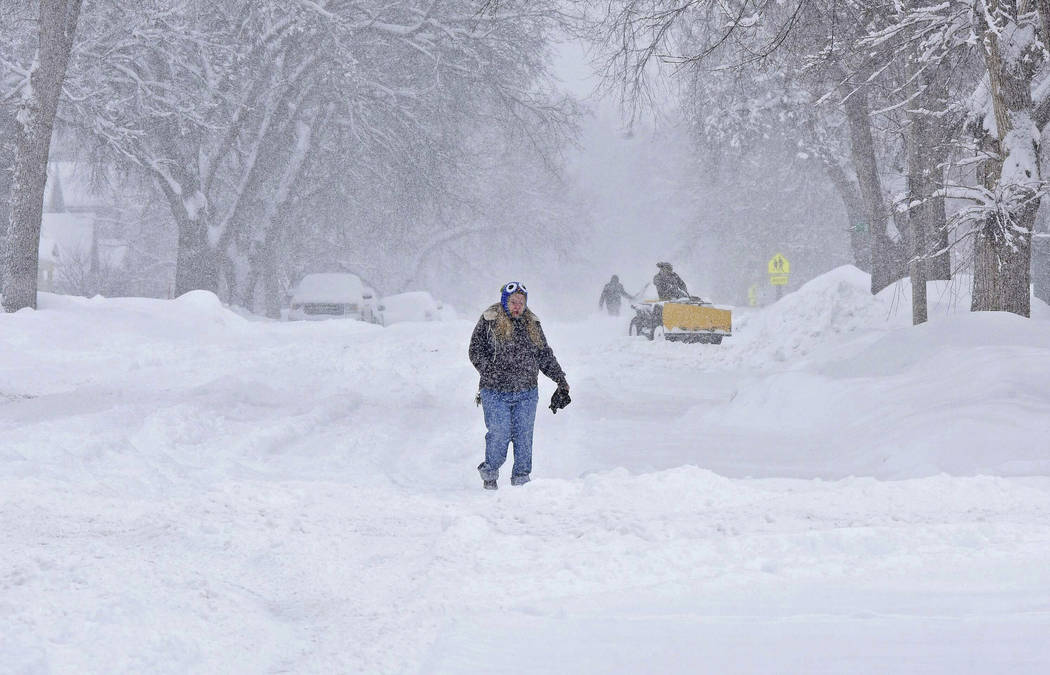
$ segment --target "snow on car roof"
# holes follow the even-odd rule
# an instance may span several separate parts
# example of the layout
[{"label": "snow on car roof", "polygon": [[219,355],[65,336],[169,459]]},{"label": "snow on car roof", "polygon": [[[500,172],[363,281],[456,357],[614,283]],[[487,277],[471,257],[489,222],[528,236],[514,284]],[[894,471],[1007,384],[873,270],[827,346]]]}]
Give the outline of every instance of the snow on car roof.
[{"label": "snow on car roof", "polygon": [[316,302],[331,302],[360,301],[363,294],[363,284],[357,275],[346,273],[315,273],[306,275],[298,285],[293,294],[293,300],[301,302],[307,301]]},{"label": "snow on car roof", "polygon": [[382,302],[388,307],[394,306],[403,307],[418,306],[422,305],[429,306],[436,304],[429,292],[425,291],[412,291],[383,297]]}]

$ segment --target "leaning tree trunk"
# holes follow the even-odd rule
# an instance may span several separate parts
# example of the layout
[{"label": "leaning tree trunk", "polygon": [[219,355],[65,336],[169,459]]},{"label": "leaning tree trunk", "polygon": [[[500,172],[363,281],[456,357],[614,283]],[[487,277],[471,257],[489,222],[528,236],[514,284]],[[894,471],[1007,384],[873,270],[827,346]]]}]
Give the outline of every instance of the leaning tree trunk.
[{"label": "leaning tree trunk", "polygon": [[[854,265],[859,269],[870,274],[871,270],[871,252],[870,235],[863,226],[869,220],[865,213],[865,204],[856,181],[843,165],[844,159],[836,153],[830,151],[819,143],[811,149],[811,155],[817,158],[840,198],[847,215],[846,227],[850,238],[850,248]],[[817,129],[818,124],[815,113],[812,112],[804,118],[806,136],[815,140],[822,138]]]},{"label": "leaning tree trunk", "polygon": [[826,158],[822,162],[826,174],[832,182],[841,200],[846,211],[848,222],[847,228],[850,236],[850,247],[855,266],[866,272],[871,273],[871,256],[870,235],[859,226],[867,221],[865,214],[865,206],[856,182],[851,179],[839,163],[830,158]]},{"label": "leaning tree trunk", "polygon": [[9,225],[5,266],[4,308],[11,312],[27,307],[36,308],[40,235],[47,165],[55,115],[71,51],[82,0],[41,0],[39,18],[39,42],[36,61],[31,71],[28,94],[18,115],[15,159],[12,181]]},{"label": "leaning tree trunk", "polygon": [[878,169],[871,129],[870,113],[866,93],[862,88],[851,93],[844,103],[851,136],[851,151],[865,208],[871,239],[871,291],[874,295],[905,275],[905,257],[902,243],[891,239],[888,228],[892,217],[887,208]]}]

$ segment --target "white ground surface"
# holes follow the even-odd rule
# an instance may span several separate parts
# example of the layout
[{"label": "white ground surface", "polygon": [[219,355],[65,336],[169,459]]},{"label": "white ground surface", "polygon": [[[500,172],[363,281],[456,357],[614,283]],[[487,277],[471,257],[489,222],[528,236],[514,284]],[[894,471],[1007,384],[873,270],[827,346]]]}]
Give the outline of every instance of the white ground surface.
[{"label": "white ground surface", "polygon": [[622,321],[599,317],[544,326],[571,382],[574,404],[554,417],[542,408],[537,421],[534,482],[484,493],[474,468],[482,456],[483,423],[472,401],[477,379],[465,355],[473,320],[380,327],[347,321],[292,324],[245,320],[202,292],[173,301],[80,299],[45,295],[40,309],[0,317],[0,671],[17,673],[652,672],[1046,673],[1050,664],[1050,309],[1038,303],[1032,319],[966,312],[965,281],[931,288],[933,321],[912,329],[905,286],[871,297],[861,273],[846,267],[817,279],[770,308],[734,311],[736,334],[719,347],[628,339]]}]

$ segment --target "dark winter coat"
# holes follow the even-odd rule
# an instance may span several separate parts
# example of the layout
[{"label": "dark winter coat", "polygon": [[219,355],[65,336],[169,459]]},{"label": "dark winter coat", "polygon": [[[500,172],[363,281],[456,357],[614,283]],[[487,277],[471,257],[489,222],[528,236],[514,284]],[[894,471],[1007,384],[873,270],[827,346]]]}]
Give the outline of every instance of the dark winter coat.
[{"label": "dark winter coat", "polygon": [[653,282],[657,290],[658,296],[660,300],[672,300],[690,296],[684,282],[675,272],[662,269],[654,277]]},{"label": "dark winter coat", "polygon": [[630,299],[632,296],[626,292],[620,281],[611,281],[604,286],[599,302],[599,308],[605,306],[612,310],[618,311],[622,297]]},{"label": "dark winter coat", "polygon": [[480,388],[507,392],[522,391],[538,387],[538,371],[560,384],[565,383],[565,375],[547,342],[538,318],[528,309],[517,319],[511,318],[499,303],[487,308],[480,318],[472,335],[469,348],[469,359],[481,375]]}]

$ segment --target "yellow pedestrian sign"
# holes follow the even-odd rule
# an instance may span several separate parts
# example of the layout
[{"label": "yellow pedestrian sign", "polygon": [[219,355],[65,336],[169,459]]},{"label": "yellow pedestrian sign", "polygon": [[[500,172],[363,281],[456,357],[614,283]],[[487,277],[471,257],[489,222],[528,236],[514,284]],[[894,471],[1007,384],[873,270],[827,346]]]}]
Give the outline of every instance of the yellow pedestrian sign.
[{"label": "yellow pedestrian sign", "polygon": [[778,253],[768,262],[768,271],[769,275],[786,275],[790,273],[790,263],[782,254]]},{"label": "yellow pedestrian sign", "polygon": [[781,253],[777,253],[768,261],[768,271],[771,285],[778,287],[777,292],[777,298],[780,299],[781,290],[779,287],[788,285],[790,269],[790,263]]}]

